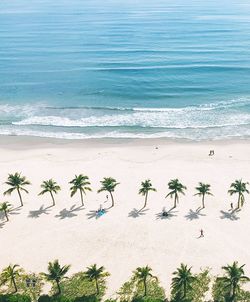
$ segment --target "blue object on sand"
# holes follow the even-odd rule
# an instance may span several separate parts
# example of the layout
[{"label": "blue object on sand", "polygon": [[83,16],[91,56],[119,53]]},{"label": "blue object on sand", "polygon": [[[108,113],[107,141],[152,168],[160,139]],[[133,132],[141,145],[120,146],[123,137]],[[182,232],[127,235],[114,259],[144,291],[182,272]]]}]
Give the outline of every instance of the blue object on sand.
[{"label": "blue object on sand", "polygon": [[107,212],[103,209],[99,209],[97,212],[97,217],[100,217],[106,213]]}]

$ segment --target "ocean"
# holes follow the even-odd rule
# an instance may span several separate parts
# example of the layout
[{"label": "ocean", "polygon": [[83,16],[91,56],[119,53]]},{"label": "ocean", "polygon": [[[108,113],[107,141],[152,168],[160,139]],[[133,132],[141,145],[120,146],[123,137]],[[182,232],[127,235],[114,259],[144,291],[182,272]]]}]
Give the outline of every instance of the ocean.
[{"label": "ocean", "polygon": [[1,0],[0,5],[0,135],[23,135],[73,139],[96,138],[150,138],[159,137],[175,139],[204,140],[243,138],[250,138],[250,0],[244,0],[98,0]]}]

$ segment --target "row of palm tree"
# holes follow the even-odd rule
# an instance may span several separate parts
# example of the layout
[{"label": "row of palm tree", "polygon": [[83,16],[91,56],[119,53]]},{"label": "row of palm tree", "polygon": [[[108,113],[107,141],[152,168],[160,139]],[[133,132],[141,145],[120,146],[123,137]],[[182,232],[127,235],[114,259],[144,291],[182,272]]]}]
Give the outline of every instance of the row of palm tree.
[{"label": "row of palm tree", "polygon": [[[234,261],[232,265],[223,266],[224,275],[221,277],[217,277],[217,280],[221,281],[225,290],[229,293],[229,297],[228,301],[234,302],[237,301],[237,296],[240,291],[241,285],[250,281],[249,277],[246,276],[244,270],[244,265],[239,265],[237,261]],[[175,295],[179,297],[181,301],[185,300],[188,293],[192,288],[193,284],[197,277],[192,272],[192,268],[182,263],[178,269],[173,272],[173,276],[171,284],[171,288]],[[48,272],[42,274],[46,280],[56,285],[57,289],[56,295],[60,295],[62,291],[61,288],[61,282],[65,279],[71,265],[60,266],[58,259],[52,262],[49,262],[48,267]],[[99,267],[95,264],[87,268],[83,275],[90,281],[95,281],[96,295],[100,294],[99,282],[110,275],[103,266]],[[10,287],[14,287],[14,291],[18,292],[17,282],[17,278],[22,274],[22,270],[19,265],[15,264],[16,265],[10,265],[2,271],[0,277],[3,284],[9,283]],[[147,286],[149,281],[152,279],[158,280],[158,278],[152,274],[152,270],[148,265],[143,267],[138,267],[133,273],[136,280],[143,285],[143,295],[145,298],[148,294]]]},{"label": "row of palm tree", "polygon": [[[9,174],[7,181],[4,183],[11,187],[3,193],[6,195],[12,195],[13,191],[17,191],[19,197],[21,208],[23,205],[23,201],[21,192],[29,193],[25,187],[31,184],[31,182],[25,178],[27,177],[21,175],[21,174],[17,172],[13,174]],[[75,178],[68,183],[72,185],[70,188],[71,196],[72,198],[79,190],[81,199],[82,206],[84,206],[83,195],[88,191],[93,191],[90,187],[89,177],[81,174],[79,175],[75,175]],[[44,195],[45,193],[49,193],[51,197],[53,207],[55,204],[55,199],[54,194],[57,194],[61,189],[57,182],[52,179],[42,181],[41,187],[42,191],[37,195]],[[120,184],[113,178],[111,177],[105,177],[101,182],[101,187],[98,191],[98,193],[105,191],[109,192],[111,199],[112,203],[111,207],[115,206],[114,205],[114,201],[113,194],[115,187]]]},{"label": "row of palm tree", "polygon": [[[48,269],[47,267],[48,272],[41,274],[46,280],[55,284],[57,289],[56,295],[60,295],[62,290],[61,289],[61,282],[65,279],[68,272],[70,268],[70,265],[65,265],[61,266],[58,260],[48,263]],[[23,273],[23,269],[17,264],[13,265],[10,265],[3,270],[0,276],[0,281],[1,281],[0,285],[8,283],[11,288],[14,287],[14,293],[18,292],[17,279]],[[105,269],[103,266],[99,267],[95,264],[87,268],[88,269],[84,273],[85,277],[90,281],[95,281],[96,293],[98,296],[100,293],[99,281],[104,278],[108,277],[109,273],[105,271]]]},{"label": "row of palm tree", "polygon": [[[22,207],[23,203],[21,192],[29,193],[25,186],[32,184],[26,178],[19,173],[14,174],[9,174],[7,181],[4,183],[10,186],[10,188],[4,192],[4,195],[11,195],[13,191],[17,191],[20,201]],[[83,196],[88,191],[92,191],[88,176],[80,174],[74,176],[76,177],[69,182],[70,186],[71,198],[79,191],[80,193],[82,207],[84,205]],[[238,194],[237,208],[240,208],[243,204],[245,200],[244,194],[250,192],[247,188],[248,183],[241,180],[237,180],[232,183],[228,191],[229,195]],[[181,194],[184,195],[187,187],[181,183],[178,179],[169,180],[168,189],[171,191],[165,196],[174,199],[174,203],[173,208],[176,208]],[[114,198],[113,193],[119,184],[113,177],[105,177],[101,182],[101,188],[97,192],[99,193],[105,191],[109,193],[111,198],[111,207],[114,207]],[[52,179],[43,181],[41,185],[42,191],[37,195],[42,195],[46,193],[50,194],[54,207],[55,203],[55,199],[54,194],[57,194],[62,188]],[[156,191],[152,184],[150,178],[142,182],[138,193],[145,197],[143,209],[147,206],[148,196],[150,191]],[[197,193],[195,195],[201,196],[202,204],[202,208],[205,208],[205,195],[213,195],[211,192],[211,186],[212,185],[200,182],[196,188]],[[7,212],[9,205],[8,203],[2,203],[1,208],[5,214],[7,220]]]}]

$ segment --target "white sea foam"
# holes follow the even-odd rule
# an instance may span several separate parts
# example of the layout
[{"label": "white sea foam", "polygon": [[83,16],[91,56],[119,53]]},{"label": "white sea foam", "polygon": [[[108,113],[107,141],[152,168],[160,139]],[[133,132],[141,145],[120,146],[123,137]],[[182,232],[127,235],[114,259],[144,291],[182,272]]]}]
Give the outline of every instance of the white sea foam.
[{"label": "white sea foam", "polygon": [[[6,126],[11,125],[12,131],[16,131],[17,135],[29,135],[27,134],[18,134],[23,131],[27,132],[32,131],[40,136],[69,138],[112,137],[158,137],[182,137],[198,139],[201,136],[207,136],[211,137],[219,135],[232,136],[240,133],[243,137],[250,127],[250,111],[247,109],[250,103],[250,99],[246,98],[242,99],[191,106],[179,108],[149,108],[91,107],[51,107],[44,104],[27,104],[23,106],[0,105],[0,118],[4,119],[6,115],[9,122]],[[239,127],[245,127],[245,133],[238,130]],[[227,131],[230,127],[230,133]]]},{"label": "white sea foam", "polygon": [[238,112],[238,113],[225,114],[218,112],[212,114],[200,113],[195,111],[185,112],[185,114],[181,111],[173,112],[141,111],[139,112],[135,112],[123,114],[105,114],[101,116],[91,115],[93,116],[76,119],[72,119],[67,117],[55,116],[32,116],[17,122],[13,122],[13,125],[26,126],[36,125],[45,126],[68,127],[80,127],[84,128],[89,127],[130,127],[153,128],[183,129],[188,128],[199,129],[231,126],[250,125],[250,114]]},{"label": "white sea foam", "polygon": [[230,128],[225,131],[212,131],[205,134],[200,132],[179,132],[167,131],[148,134],[146,133],[134,133],[115,131],[108,131],[104,133],[97,133],[91,134],[83,133],[65,132],[61,132],[39,131],[27,129],[0,129],[0,135],[17,136],[27,136],[42,137],[64,139],[91,139],[112,138],[116,139],[120,138],[129,139],[144,139],[157,138],[180,139],[195,140],[199,141],[204,140],[214,140],[236,138],[250,138],[250,129],[239,131],[233,133]]}]

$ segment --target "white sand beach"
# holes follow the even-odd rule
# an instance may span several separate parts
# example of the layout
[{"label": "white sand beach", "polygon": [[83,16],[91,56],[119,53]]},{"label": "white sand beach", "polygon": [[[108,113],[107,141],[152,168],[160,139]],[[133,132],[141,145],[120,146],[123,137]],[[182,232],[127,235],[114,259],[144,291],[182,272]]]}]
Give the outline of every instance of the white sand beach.
[{"label": "white sand beach", "polygon": [[[241,178],[246,181],[250,181],[250,141],[235,141],[194,143],[175,142],[160,140],[114,140],[86,141],[55,140],[20,137],[1,137],[0,142],[1,165],[0,173],[1,193],[8,189],[4,183],[9,173],[21,172],[32,182],[28,195],[23,195],[24,207],[11,212],[9,223],[4,223],[4,219],[0,220],[0,269],[11,263],[17,263],[29,271],[45,271],[49,260],[59,259],[64,264],[72,264],[70,274],[79,271],[94,263],[104,266],[111,274],[108,280],[108,289],[107,296],[113,295],[128,278],[136,267],[149,264],[168,293],[173,271],[183,262],[193,267],[193,271],[198,272],[201,267],[211,267],[213,274],[221,273],[221,266],[237,260],[242,264],[246,263],[245,273],[250,276],[250,238],[248,233],[250,214],[250,196],[248,196],[241,212],[232,217],[229,211],[231,201],[236,205],[237,196],[232,197],[227,194],[230,184],[235,180]],[[121,183],[114,194],[116,205],[99,219],[95,219],[95,212],[100,206],[109,207],[110,201],[105,203],[106,193],[97,194],[101,179],[106,176],[111,176]],[[164,198],[168,192],[167,183],[172,178],[177,178],[188,187],[186,195],[181,197],[178,207],[164,220],[160,215],[163,208],[170,209],[174,201]],[[69,182],[75,174],[89,175],[93,191],[86,196],[85,207],[81,208],[80,199],[77,193],[72,199],[69,194]],[[45,209],[51,205],[50,195],[39,196],[41,181],[54,178],[63,189],[56,197],[56,207]],[[206,198],[206,208],[197,215],[196,210],[201,204],[200,198],[194,195],[196,187],[199,181],[211,184],[211,190],[214,195]],[[147,208],[137,216],[137,210],[142,207],[144,199],[138,193],[141,181],[150,178],[157,192],[150,193]],[[20,206],[16,192],[9,196],[1,197],[2,201],[8,200],[14,207]],[[215,149],[215,155],[209,158],[208,154],[210,149]],[[206,237],[198,239],[201,227]]]}]

